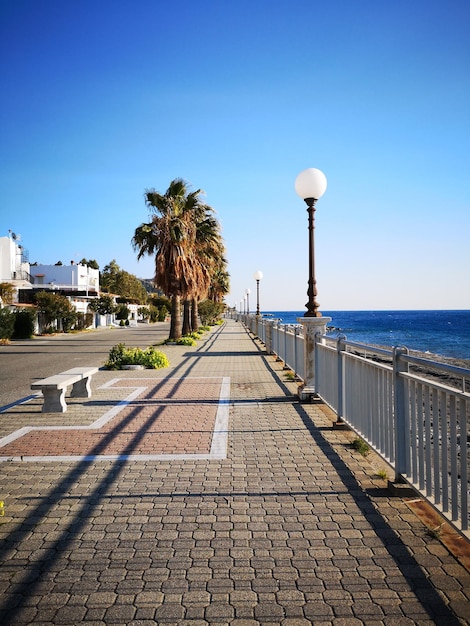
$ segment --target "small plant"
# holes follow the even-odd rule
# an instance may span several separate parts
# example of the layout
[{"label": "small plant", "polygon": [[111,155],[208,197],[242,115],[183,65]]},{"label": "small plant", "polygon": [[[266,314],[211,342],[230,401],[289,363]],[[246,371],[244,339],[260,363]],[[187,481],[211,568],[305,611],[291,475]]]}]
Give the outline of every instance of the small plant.
[{"label": "small plant", "polygon": [[295,373],[289,370],[289,371],[284,372],[284,375],[287,381],[293,382],[296,380],[296,376]]},{"label": "small plant", "polygon": [[170,366],[167,356],[162,352],[155,349],[155,347],[151,346],[144,350],[134,347],[127,348],[124,343],[120,343],[110,349],[108,359],[105,364],[106,369],[116,370],[121,369],[125,365],[141,365],[148,369],[158,369]]},{"label": "small plant", "polygon": [[199,332],[207,332],[211,330],[211,327],[207,325],[203,325],[199,327]]},{"label": "small plant", "polygon": [[368,455],[370,451],[370,449],[368,445],[362,438],[358,437],[352,441],[352,447],[364,457]]},{"label": "small plant", "polygon": [[177,340],[177,342],[176,342],[178,345],[193,346],[197,345],[196,341],[192,336],[188,335],[184,336]]},{"label": "small plant", "polygon": [[427,530],[427,534],[431,537],[435,538],[436,539],[440,539],[441,536],[443,531],[443,526],[445,525],[445,521],[443,523],[434,528],[428,528]]},{"label": "small plant", "polygon": [[384,481],[388,479],[388,475],[386,470],[385,469],[381,469],[377,471],[376,476]]}]

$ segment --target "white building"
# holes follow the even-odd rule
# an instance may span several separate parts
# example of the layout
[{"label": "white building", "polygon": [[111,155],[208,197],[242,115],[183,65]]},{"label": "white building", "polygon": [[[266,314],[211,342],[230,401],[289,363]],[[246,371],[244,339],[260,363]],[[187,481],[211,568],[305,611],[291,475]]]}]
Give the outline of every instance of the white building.
[{"label": "white building", "polygon": [[89,295],[96,296],[99,294],[99,270],[83,265],[72,262],[71,265],[36,265],[30,266],[30,271],[33,287],[41,286],[46,289],[51,289],[63,291],[70,295],[79,293],[87,298]]},{"label": "white building", "polygon": [[18,236],[10,231],[10,237],[0,237],[0,282],[8,282],[12,284],[16,290],[23,288],[31,288],[31,278],[29,272],[30,266],[28,258],[28,253],[20,243]]},{"label": "white building", "polygon": [[[90,301],[100,296],[99,270],[72,261],[70,265],[30,265],[27,252],[20,243],[20,238],[11,231],[9,237],[0,237],[0,282],[7,282],[12,284],[15,290],[13,297],[14,302],[23,304],[32,302],[31,296],[33,291],[49,290],[67,296],[77,311],[84,314],[88,312],[88,305]],[[94,315],[96,325],[116,324],[115,314],[107,316]],[[132,325],[137,323],[139,305],[129,303],[127,306],[130,311],[129,320]],[[115,300],[119,297],[113,296]]]},{"label": "white building", "polygon": [[89,300],[99,296],[99,271],[80,264],[72,262],[70,266],[60,265],[29,265],[28,253],[20,243],[20,238],[10,230],[10,237],[0,237],[0,282],[8,282],[14,286],[14,302],[26,302],[30,299],[19,297],[19,293],[37,290],[52,290],[68,296],[78,311],[86,313]]}]

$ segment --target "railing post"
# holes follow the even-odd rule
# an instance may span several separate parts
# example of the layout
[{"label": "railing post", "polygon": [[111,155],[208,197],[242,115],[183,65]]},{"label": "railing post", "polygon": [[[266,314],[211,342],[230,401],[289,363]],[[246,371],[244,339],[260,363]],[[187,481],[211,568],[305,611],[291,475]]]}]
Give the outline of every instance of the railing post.
[{"label": "railing post", "polygon": [[298,343],[297,345],[299,330],[297,326],[295,326],[294,329],[294,373],[297,377],[298,373]]},{"label": "railing post", "polygon": [[343,421],[343,398],[344,394],[343,383],[343,359],[342,354],[345,350],[345,344],[346,338],[344,335],[340,335],[337,337],[336,348],[337,370],[337,424],[341,424]]},{"label": "railing post", "polygon": [[409,370],[408,363],[401,358],[403,354],[408,354],[408,349],[401,347],[394,347],[393,352],[394,407],[395,419],[395,480],[400,481],[401,475],[408,474],[409,452],[409,412],[407,408],[405,381],[400,374]]},{"label": "railing post", "polygon": [[315,379],[316,367],[315,334],[323,335],[326,331],[326,325],[333,319],[329,317],[305,317],[297,318],[298,322],[302,324],[303,328],[304,342],[304,384],[299,390],[299,397],[301,401],[309,401],[316,393]]},{"label": "railing post", "polygon": [[265,340],[266,350],[267,354],[272,354],[273,350],[272,349],[272,342],[273,328],[274,322],[272,321],[266,321],[265,324],[265,336],[266,334]]},{"label": "railing post", "polygon": [[285,368],[286,366],[287,368],[287,325],[284,325],[284,335],[283,350],[284,352],[282,360],[283,360]]}]

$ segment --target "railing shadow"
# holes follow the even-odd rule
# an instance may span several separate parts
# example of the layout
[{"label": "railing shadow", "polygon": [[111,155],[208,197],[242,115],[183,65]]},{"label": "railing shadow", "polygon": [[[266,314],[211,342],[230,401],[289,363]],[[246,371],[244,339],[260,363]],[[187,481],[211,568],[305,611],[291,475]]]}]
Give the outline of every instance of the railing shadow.
[{"label": "railing shadow", "polygon": [[[17,574],[13,589],[4,602],[0,604],[0,621],[3,626],[15,626],[18,613],[23,609],[22,599],[35,594],[43,578],[52,567],[59,554],[70,549],[75,541],[77,534],[84,530],[89,520],[97,510],[104,497],[108,497],[107,491],[119,478],[128,462],[120,460],[112,462],[110,469],[106,471],[90,493],[80,498],[81,506],[75,511],[72,520],[62,528],[59,536],[55,538],[41,554],[40,559],[30,564],[22,574]],[[75,483],[85,475],[90,465],[89,459],[83,459],[65,474],[54,488],[53,492],[42,498],[35,508],[29,513],[29,517],[39,521],[47,519],[47,515],[64,497],[69,490],[71,483]],[[190,364],[187,357],[165,377],[156,382],[156,387],[160,387],[172,380],[172,389],[168,395],[169,399],[174,396],[182,383],[183,377],[175,379],[175,373],[183,373],[186,378],[196,365],[197,360]],[[117,436],[128,423],[132,421],[141,408],[137,407],[129,415],[110,430],[108,434],[93,447],[87,456],[92,457],[100,454],[111,440]],[[123,449],[122,456],[133,454],[147,431],[164,409],[161,407],[149,416]],[[30,527],[24,523],[5,540],[2,548],[3,558],[8,558],[8,554],[17,549],[30,533]],[[209,349],[221,332],[222,327],[201,346],[202,351]]]},{"label": "railing shadow", "polygon": [[[358,509],[369,523],[399,571],[432,619],[438,616],[440,622],[452,626],[460,624],[426,576],[424,571],[407,549],[399,536],[374,506],[370,496],[363,489],[347,465],[312,421],[300,403],[292,398],[292,404],[300,419],[316,444],[334,468]],[[17,616],[23,607],[24,598],[37,594],[43,578],[50,572],[60,555],[72,549],[78,535],[84,530],[104,499],[110,497],[109,490],[120,477],[129,462],[116,460],[95,483],[93,489],[79,498],[80,506],[73,511],[73,516],[41,553],[38,559],[31,562],[22,574],[18,573],[13,588],[0,608],[0,615],[3,626],[15,626]],[[44,496],[28,515],[38,523],[47,518],[48,513],[69,493],[70,486],[86,474],[91,462],[83,460],[79,462],[61,478],[50,494]],[[19,547],[31,532],[29,524],[21,524],[3,544],[3,556]],[[129,455],[137,448],[146,431],[159,415],[157,410],[157,416],[151,414],[124,448],[123,453]],[[197,364],[197,358],[191,364],[187,358],[165,378],[161,378],[160,384],[168,383],[167,379],[175,377],[175,372],[180,372],[187,376]],[[285,395],[293,396],[287,386],[282,383],[272,368],[268,358],[262,355],[260,349],[259,354],[272,374],[273,379]],[[237,497],[238,491],[213,492],[190,494],[199,497],[212,494]],[[116,436],[123,427],[121,423],[107,433],[107,442]],[[215,343],[216,337],[201,347],[201,357]],[[91,452],[98,455],[103,448],[104,442],[100,441]],[[254,492],[248,491],[246,495],[267,496],[264,491]],[[308,495],[308,490],[300,492],[287,490],[286,493]],[[164,494],[164,497],[176,497],[180,494]],[[133,411],[124,423],[132,419]],[[175,388],[182,384],[176,379]],[[285,490],[279,490],[276,495],[282,494]]]},{"label": "railing shadow", "polygon": [[[334,468],[355,504],[393,561],[401,575],[431,618],[449,626],[456,626],[462,623],[444,601],[421,566],[410,552],[398,534],[374,505],[373,497],[385,497],[384,490],[371,491],[363,489],[351,470],[322,432],[331,432],[331,428],[317,427],[298,400],[293,400],[292,405],[316,445],[320,449]],[[288,395],[292,395],[289,389],[279,378],[268,358],[263,357],[267,366],[271,372],[273,379],[283,392]]]}]

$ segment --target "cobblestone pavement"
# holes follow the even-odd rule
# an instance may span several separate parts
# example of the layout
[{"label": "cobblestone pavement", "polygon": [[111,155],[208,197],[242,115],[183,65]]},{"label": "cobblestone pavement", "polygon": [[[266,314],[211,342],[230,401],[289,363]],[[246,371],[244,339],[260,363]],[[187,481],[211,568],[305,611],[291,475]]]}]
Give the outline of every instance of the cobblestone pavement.
[{"label": "cobblestone pavement", "polygon": [[[43,624],[188,624],[280,625],[470,624],[470,574],[436,537],[429,533],[403,499],[389,495],[372,458],[365,459],[350,447],[351,433],[332,429],[332,416],[322,403],[299,404],[295,384],[287,381],[280,365],[237,323],[230,320],[194,347],[167,346],[170,369],[148,372],[100,372],[94,377],[92,399],[69,398],[65,414],[41,414],[39,397],[0,413],[0,498],[5,504],[5,516],[0,518],[0,623],[4,625]],[[230,400],[225,394],[230,380]]]}]

